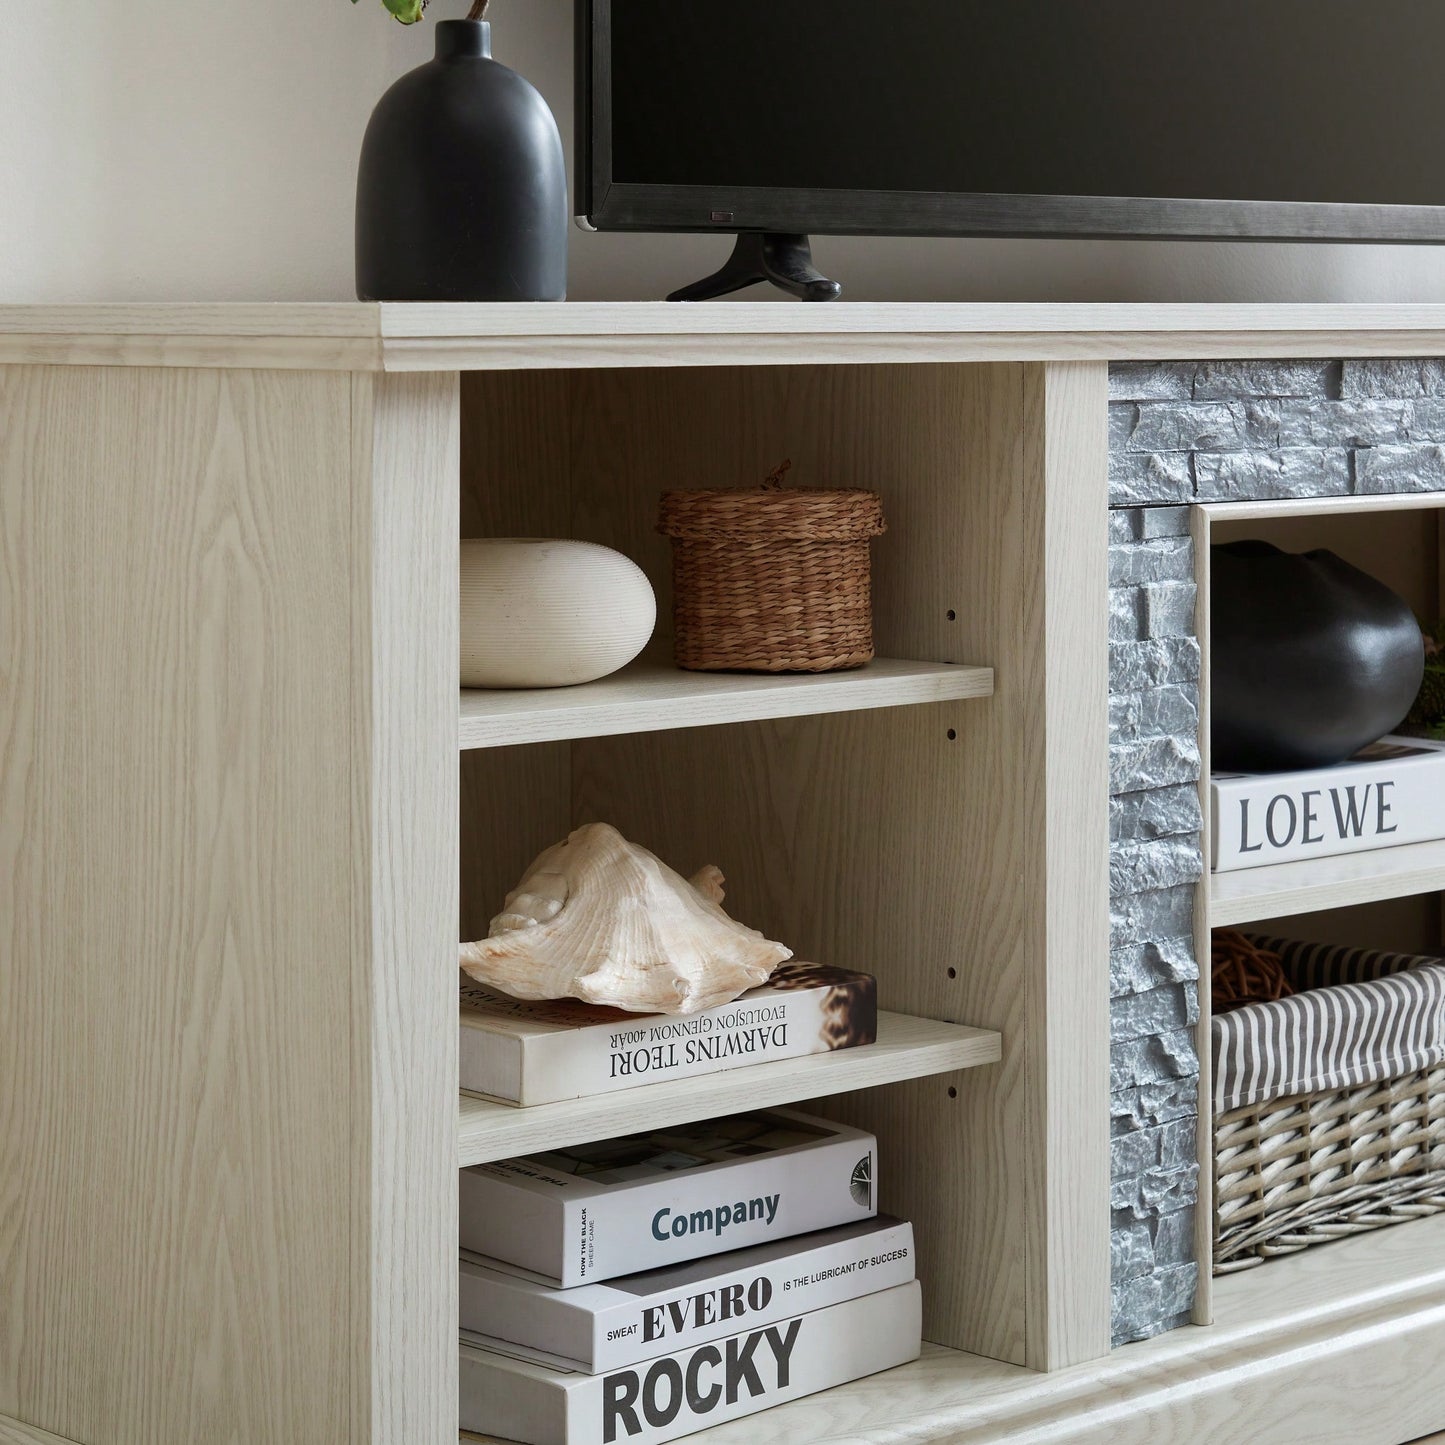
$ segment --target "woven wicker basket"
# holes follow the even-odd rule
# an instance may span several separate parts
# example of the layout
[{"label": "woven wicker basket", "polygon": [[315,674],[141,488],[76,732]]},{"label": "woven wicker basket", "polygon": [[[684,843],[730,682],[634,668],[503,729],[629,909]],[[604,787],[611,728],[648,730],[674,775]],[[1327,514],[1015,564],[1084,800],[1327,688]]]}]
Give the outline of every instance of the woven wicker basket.
[{"label": "woven wicker basket", "polygon": [[1445,1068],[1436,1068],[1350,1089],[1290,1096],[1261,1106],[1228,1112],[1215,1121],[1215,1274],[1224,1274],[1257,1266],[1272,1257],[1445,1210]]},{"label": "woven wicker basket", "polygon": [[764,488],[742,490],[671,491],[663,495],[658,530],[673,541],[675,660],[681,668],[700,671],[823,672],[860,667],[873,657],[869,542],[885,530],[880,497],[872,491]]}]

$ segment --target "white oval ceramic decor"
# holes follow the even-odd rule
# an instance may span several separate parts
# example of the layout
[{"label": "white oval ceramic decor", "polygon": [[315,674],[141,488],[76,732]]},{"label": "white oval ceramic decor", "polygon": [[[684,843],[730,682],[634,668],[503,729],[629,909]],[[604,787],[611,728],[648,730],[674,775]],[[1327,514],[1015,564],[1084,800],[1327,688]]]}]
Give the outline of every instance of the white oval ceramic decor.
[{"label": "white oval ceramic decor", "polygon": [[638,655],[650,638],[657,618],[653,589],[642,569],[623,554],[597,544],[558,539],[487,539],[461,541],[460,683],[463,687],[512,688],[566,686],[592,681],[618,670]]}]

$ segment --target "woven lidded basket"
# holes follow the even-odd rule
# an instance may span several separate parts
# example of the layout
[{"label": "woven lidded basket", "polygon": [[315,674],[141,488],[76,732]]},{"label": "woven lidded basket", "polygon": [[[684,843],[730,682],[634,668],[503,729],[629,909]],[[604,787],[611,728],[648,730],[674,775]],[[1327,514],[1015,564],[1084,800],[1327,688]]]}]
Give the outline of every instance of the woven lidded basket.
[{"label": "woven lidded basket", "polygon": [[860,667],[873,657],[870,540],[886,530],[879,494],[865,490],[781,489],[782,466],[762,488],[664,492],[658,530],[673,541],[675,660],[681,668],[700,671],[823,672]]}]

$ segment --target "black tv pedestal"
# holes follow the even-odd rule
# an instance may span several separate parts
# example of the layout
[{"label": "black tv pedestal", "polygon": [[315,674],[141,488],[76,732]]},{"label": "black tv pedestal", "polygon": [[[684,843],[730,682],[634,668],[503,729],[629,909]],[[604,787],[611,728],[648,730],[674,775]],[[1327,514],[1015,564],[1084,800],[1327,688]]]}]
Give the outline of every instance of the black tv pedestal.
[{"label": "black tv pedestal", "polygon": [[820,302],[837,300],[842,290],[841,285],[821,275],[813,265],[809,237],[799,234],[745,232],[738,234],[734,251],[725,265],[715,274],[672,293],[667,299],[673,302],[695,302],[717,298],[759,283],[768,282],[804,301]]}]

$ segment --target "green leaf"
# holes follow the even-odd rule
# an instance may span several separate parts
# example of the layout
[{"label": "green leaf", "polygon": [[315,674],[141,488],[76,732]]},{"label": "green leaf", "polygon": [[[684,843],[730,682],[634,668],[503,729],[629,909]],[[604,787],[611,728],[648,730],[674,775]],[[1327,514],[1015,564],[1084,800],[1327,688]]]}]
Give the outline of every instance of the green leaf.
[{"label": "green leaf", "polygon": [[409,25],[422,20],[427,0],[382,0],[388,10],[399,22]]}]

